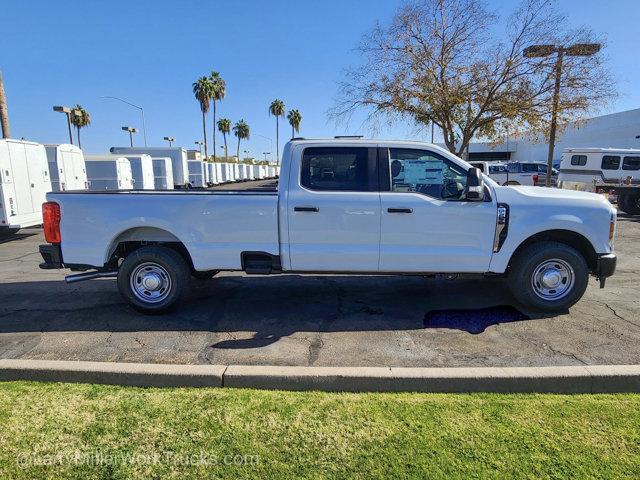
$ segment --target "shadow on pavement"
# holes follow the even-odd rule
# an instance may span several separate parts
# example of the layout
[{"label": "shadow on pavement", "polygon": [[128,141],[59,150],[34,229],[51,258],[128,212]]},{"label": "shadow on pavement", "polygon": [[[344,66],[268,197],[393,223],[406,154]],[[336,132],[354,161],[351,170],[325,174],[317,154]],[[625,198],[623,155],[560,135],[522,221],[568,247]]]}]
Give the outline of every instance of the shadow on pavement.
[{"label": "shadow on pavement", "polygon": [[0,233],[0,244],[2,244],[14,241],[22,240],[38,234],[38,231],[21,231],[16,233],[10,234],[3,236]]},{"label": "shadow on pavement", "polygon": [[470,280],[451,281],[401,276],[361,276],[280,275],[271,277],[251,276],[221,276],[205,282],[194,282],[188,299],[170,314],[151,316],[139,314],[123,302],[113,280],[97,280],[68,285],[61,281],[20,282],[0,284],[0,333],[101,331],[120,332],[160,331],[225,333],[225,339],[214,343],[208,348],[227,349],[260,348],[297,332],[321,332],[444,329],[452,329],[478,334],[494,324],[540,318],[536,315],[527,315],[510,306],[515,303],[504,283],[498,279],[480,281]]}]

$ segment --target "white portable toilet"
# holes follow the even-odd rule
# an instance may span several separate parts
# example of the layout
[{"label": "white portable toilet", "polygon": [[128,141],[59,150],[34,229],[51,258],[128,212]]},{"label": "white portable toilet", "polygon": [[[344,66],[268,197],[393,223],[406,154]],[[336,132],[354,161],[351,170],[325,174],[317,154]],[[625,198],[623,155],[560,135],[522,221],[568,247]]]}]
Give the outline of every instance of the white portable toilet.
[{"label": "white portable toilet", "polygon": [[42,205],[46,200],[46,194],[52,190],[45,147],[40,144],[21,140],[5,139],[0,139],[0,233],[17,231],[17,229],[42,224]]},{"label": "white portable toilet", "polygon": [[153,160],[151,156],[147,154],[123,154],[120,155],[128,159],[130,163],[134,189],[141,190],[153,190],[155,187],[155,177],[153,167]]},{"label": "white portable toilet", "polygon": [[88,185],[85,164],[83,153],[77,146],[69,144],[50,144],[45,146],[52,188],[53,192],[69,190],[88,190]]},{"label": "white portable toilet", "polygon": [[204,166],[202,160],[188,160],[189,178],[189,183],[194,187],[205,187],[204,180],[205,180],[204,173]]},{"label": "white portable toilet", "polygon": [[111,147],[110,152],[114,154],[147,154],[153,157],[170,157],[171,161],[174,184],[176,188],[184,188],[189,181],[189,173],[187,159],[187,152],[184,148],[178,147]]},{"label": "white portable toilet", "polygon": [[154,178],[154,189],[159,190],[174,190],[174,185],[171,158],[167,157],[152,157]]},{"label": "white portable toilet", "polygon": [[117,155],[86,155],[85,161],[89,185],[89,190],[93,191],[116,190],[130,190],[134,188],[133,178],[130,161],[125,157]]}]

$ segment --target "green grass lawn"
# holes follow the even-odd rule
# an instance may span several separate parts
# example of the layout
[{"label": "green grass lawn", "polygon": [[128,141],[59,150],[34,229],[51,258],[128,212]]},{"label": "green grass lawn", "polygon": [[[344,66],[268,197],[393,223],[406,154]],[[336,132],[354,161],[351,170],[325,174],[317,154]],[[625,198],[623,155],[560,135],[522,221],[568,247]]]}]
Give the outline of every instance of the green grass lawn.
[{"label": "green grass lawn", "polygon": [[364,478],[586,478],[640,478],[640,395],[625,395],[359,394],[304,393],[222,389],[149,389],[88,385],[15,382],[0,384],[0,479],[67,478],[195,478]]}]

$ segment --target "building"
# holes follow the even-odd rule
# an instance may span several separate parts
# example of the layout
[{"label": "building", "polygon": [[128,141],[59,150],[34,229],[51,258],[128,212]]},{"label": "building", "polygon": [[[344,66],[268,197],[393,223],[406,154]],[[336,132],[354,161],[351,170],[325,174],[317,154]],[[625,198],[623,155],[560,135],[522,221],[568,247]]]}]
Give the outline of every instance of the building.
[{"label": "building", "polygon": [[[617,148],[640,148],[640,108],[606,115],[595,117],[579,123],[570,125],[557,136],[554,152],[554,164],[559,164],[563,149],[569,148],[586,147],[604,148],[608,147]],[[469,161],[526,161],[547,162],[548,144],[543,140],[537,143],[519,137],[518,139],[505,139],[505,142],[492,148],[492,144],[485,142],[471,143],[469,147]]]},{"label": "building", "polygon": [[204,160],[204,158],[202,154],[201,154],[199,150],[187,150],[187,159],[190,160]]}]

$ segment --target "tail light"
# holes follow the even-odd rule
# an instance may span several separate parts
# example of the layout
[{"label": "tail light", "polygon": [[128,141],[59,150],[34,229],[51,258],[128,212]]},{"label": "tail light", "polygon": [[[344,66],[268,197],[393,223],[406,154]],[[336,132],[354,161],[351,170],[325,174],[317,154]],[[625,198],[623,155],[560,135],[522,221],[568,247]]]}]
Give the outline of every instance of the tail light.
[{"label": "tail light", "polygon": [[47,202],[42,205],[43,221],[43,226],[45,238],[46,241],[53,244],[61,242],[60,225],[60,221],[61,217],[60,212],[60,208],[58,204],[54,202]]},{"label": "tail light", "polygon": [[537,186],[538,184],[539,176],[536,174],[535,173],[532,177],[533,181],[533,186]]}]

